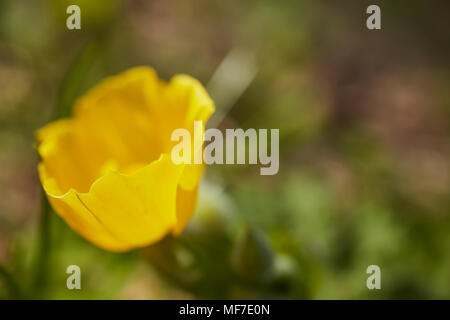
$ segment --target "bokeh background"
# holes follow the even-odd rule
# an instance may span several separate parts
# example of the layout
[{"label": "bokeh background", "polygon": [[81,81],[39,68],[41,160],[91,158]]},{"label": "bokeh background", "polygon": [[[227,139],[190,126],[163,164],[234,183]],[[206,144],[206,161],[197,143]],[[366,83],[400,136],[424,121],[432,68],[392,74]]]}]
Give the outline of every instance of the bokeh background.
[{"label": "bokeh background", "polygon": [[[266,298],[309,299],[367,299],[450,298],[450,134],[449,1],[258,1],[70,0],[0,0],[0,298],[92,299]],[[210,124],[223,128],[280,128],[280,172],[274,176],[260,176],[258,166],[212,166],[207,169],[195,217],[180,239],[169,238],[148,248],[123,254],[112,253],[96,248],[73,232],[55,213],[46,222],[39,219],[41,194],[34,143],[34,131],[56,117],[69,115],[73,101],[101,79],[136,65],[151,65],[165,80],[177,73],[187,73],[201,80],[217,103],[217,113]],[[381,6],[382,30],[366,30],[366,8],[370,3]],[[81,266],[82,291],[66,289],[66,267],[72,264]],[[373,264],[381,266],[381,290],[366,289],[366,267]],[[80,5],[82,30],[66,30],[67,5]]]}]

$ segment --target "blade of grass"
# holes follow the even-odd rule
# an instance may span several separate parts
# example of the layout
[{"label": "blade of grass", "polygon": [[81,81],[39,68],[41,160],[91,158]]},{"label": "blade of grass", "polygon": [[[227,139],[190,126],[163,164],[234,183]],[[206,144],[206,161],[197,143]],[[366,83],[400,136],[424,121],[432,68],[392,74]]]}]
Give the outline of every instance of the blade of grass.
[{"label": "blade of grass", "polygon": [[64,78],[59,89],[58,100],[55,111],[54,117],[55,119],[63,117],[67,117],[71,115],[73,103],[80,94],[87,74],[97,59],[102,49],[101,41],[90,41],[84,45],[84,46],[77,56],[76,56]]},{"label": "blade of grass", "polygon": [[208,122],[208,127],[215,127],[219,126],[235,104],[249,86],[256,76],[257,72],[255,53],[238,48],[235,48],[227,54],[214,73],[207,86],[207,90],[215,102],[217,109],[215,113]]}]

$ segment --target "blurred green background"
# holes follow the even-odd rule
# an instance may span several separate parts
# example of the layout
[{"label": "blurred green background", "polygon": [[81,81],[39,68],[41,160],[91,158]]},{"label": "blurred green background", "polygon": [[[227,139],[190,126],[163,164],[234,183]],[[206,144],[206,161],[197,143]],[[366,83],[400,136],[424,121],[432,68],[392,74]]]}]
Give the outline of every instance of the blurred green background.
[{"label": "blurred green background", "polygon": [[[222,1],[200,0],[191,1],[47,0],[0,0],[0,298],[91,299],[267,298],[280,299],[369,299],[450,298],[450,134],[449,1]],[[208,166],[195,217],[180,239],[169,238],[144,250],[118,254],[100,250],[78,236],[54,213],[48,221],[40,221],[40,185],[37,175],[37,157],[33,148],[35,130],[56,117],[69,115],[73,101],[101,79],[136,65],[152,65],[165,80],[177,73],[187,73],[201,80],[217,103],[217,115],[211,120],[221,128],[280,128],[280,172],[274,176],[260,176],[258,166]],[[370,31],[365,27],[367,5],[378,4],[381,8],[382,30]],[[73,263],[81,267],[82,290],[66,289],[66,268]],[[67,5],[80,5],[82,30],[66,30]],[[366,289],[366,268],[373,263],[381,268],[381,290]]]}]

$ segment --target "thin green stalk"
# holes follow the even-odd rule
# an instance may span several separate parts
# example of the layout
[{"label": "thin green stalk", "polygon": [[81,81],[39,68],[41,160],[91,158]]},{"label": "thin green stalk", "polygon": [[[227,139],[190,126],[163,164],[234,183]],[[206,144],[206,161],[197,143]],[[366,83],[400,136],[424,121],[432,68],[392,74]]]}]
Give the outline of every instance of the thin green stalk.
[{"label": "thin green stalk", "polygon": [[41,214],[38,239],[38,245],[37,254],[34,267],[33,291],[38,293],[38,296],[41,296],[48,278],[50,263],[49,265],[50,247],[50,213],[51,209],[46,195],[43,189],[42,191],[41,202]]}]

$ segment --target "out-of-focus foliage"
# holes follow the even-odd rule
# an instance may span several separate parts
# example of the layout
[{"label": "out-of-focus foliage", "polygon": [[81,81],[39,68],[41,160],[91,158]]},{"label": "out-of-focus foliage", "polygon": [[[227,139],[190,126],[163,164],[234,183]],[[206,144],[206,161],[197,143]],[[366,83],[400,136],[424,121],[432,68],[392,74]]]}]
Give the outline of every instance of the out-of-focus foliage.
[{"label": "out-of-focus foliage", "polygon": [[[69,1],[82,7],[82,30],[68,31],[65,26],[67,1],[0,0],[0,298],[135,298],[140,299],[195,298],[450,298],[450,97],[448,1],[382,1],[382,31],[370,31],[365,28],[366,7],[374,1],[160,1]],[[166,80],[176,73],[189,73],[207,85],[224,58],[235,50],[252,53],[254,76],[240,75],[253,80],[233,105],[217,105],[226,115],[219,128],[280,128],[280,170],[277,176],[259,176],[259,167],[243,165],[208,167],[194,220],[180,238],[168,238],[145,250],[119,254],[102,251],[78,237],[53,213],[49,218],[45,268],[41,266],[42,228],[39,218],[40,188],[36,172],[37,158],[33,149],[33,131],[55,117],[68,115],[73,101],[100,79],[135,65],[152,65]],[[66,266],[78,264],[82,272],[82,291],[66,289]],[[373,264],[381,266],[382,290],[366,289],[366,267]],[[230,82],[246,69],[236,68],[231,74]],[[218,100],[225,101],[219,88],[214,87]]]}]

